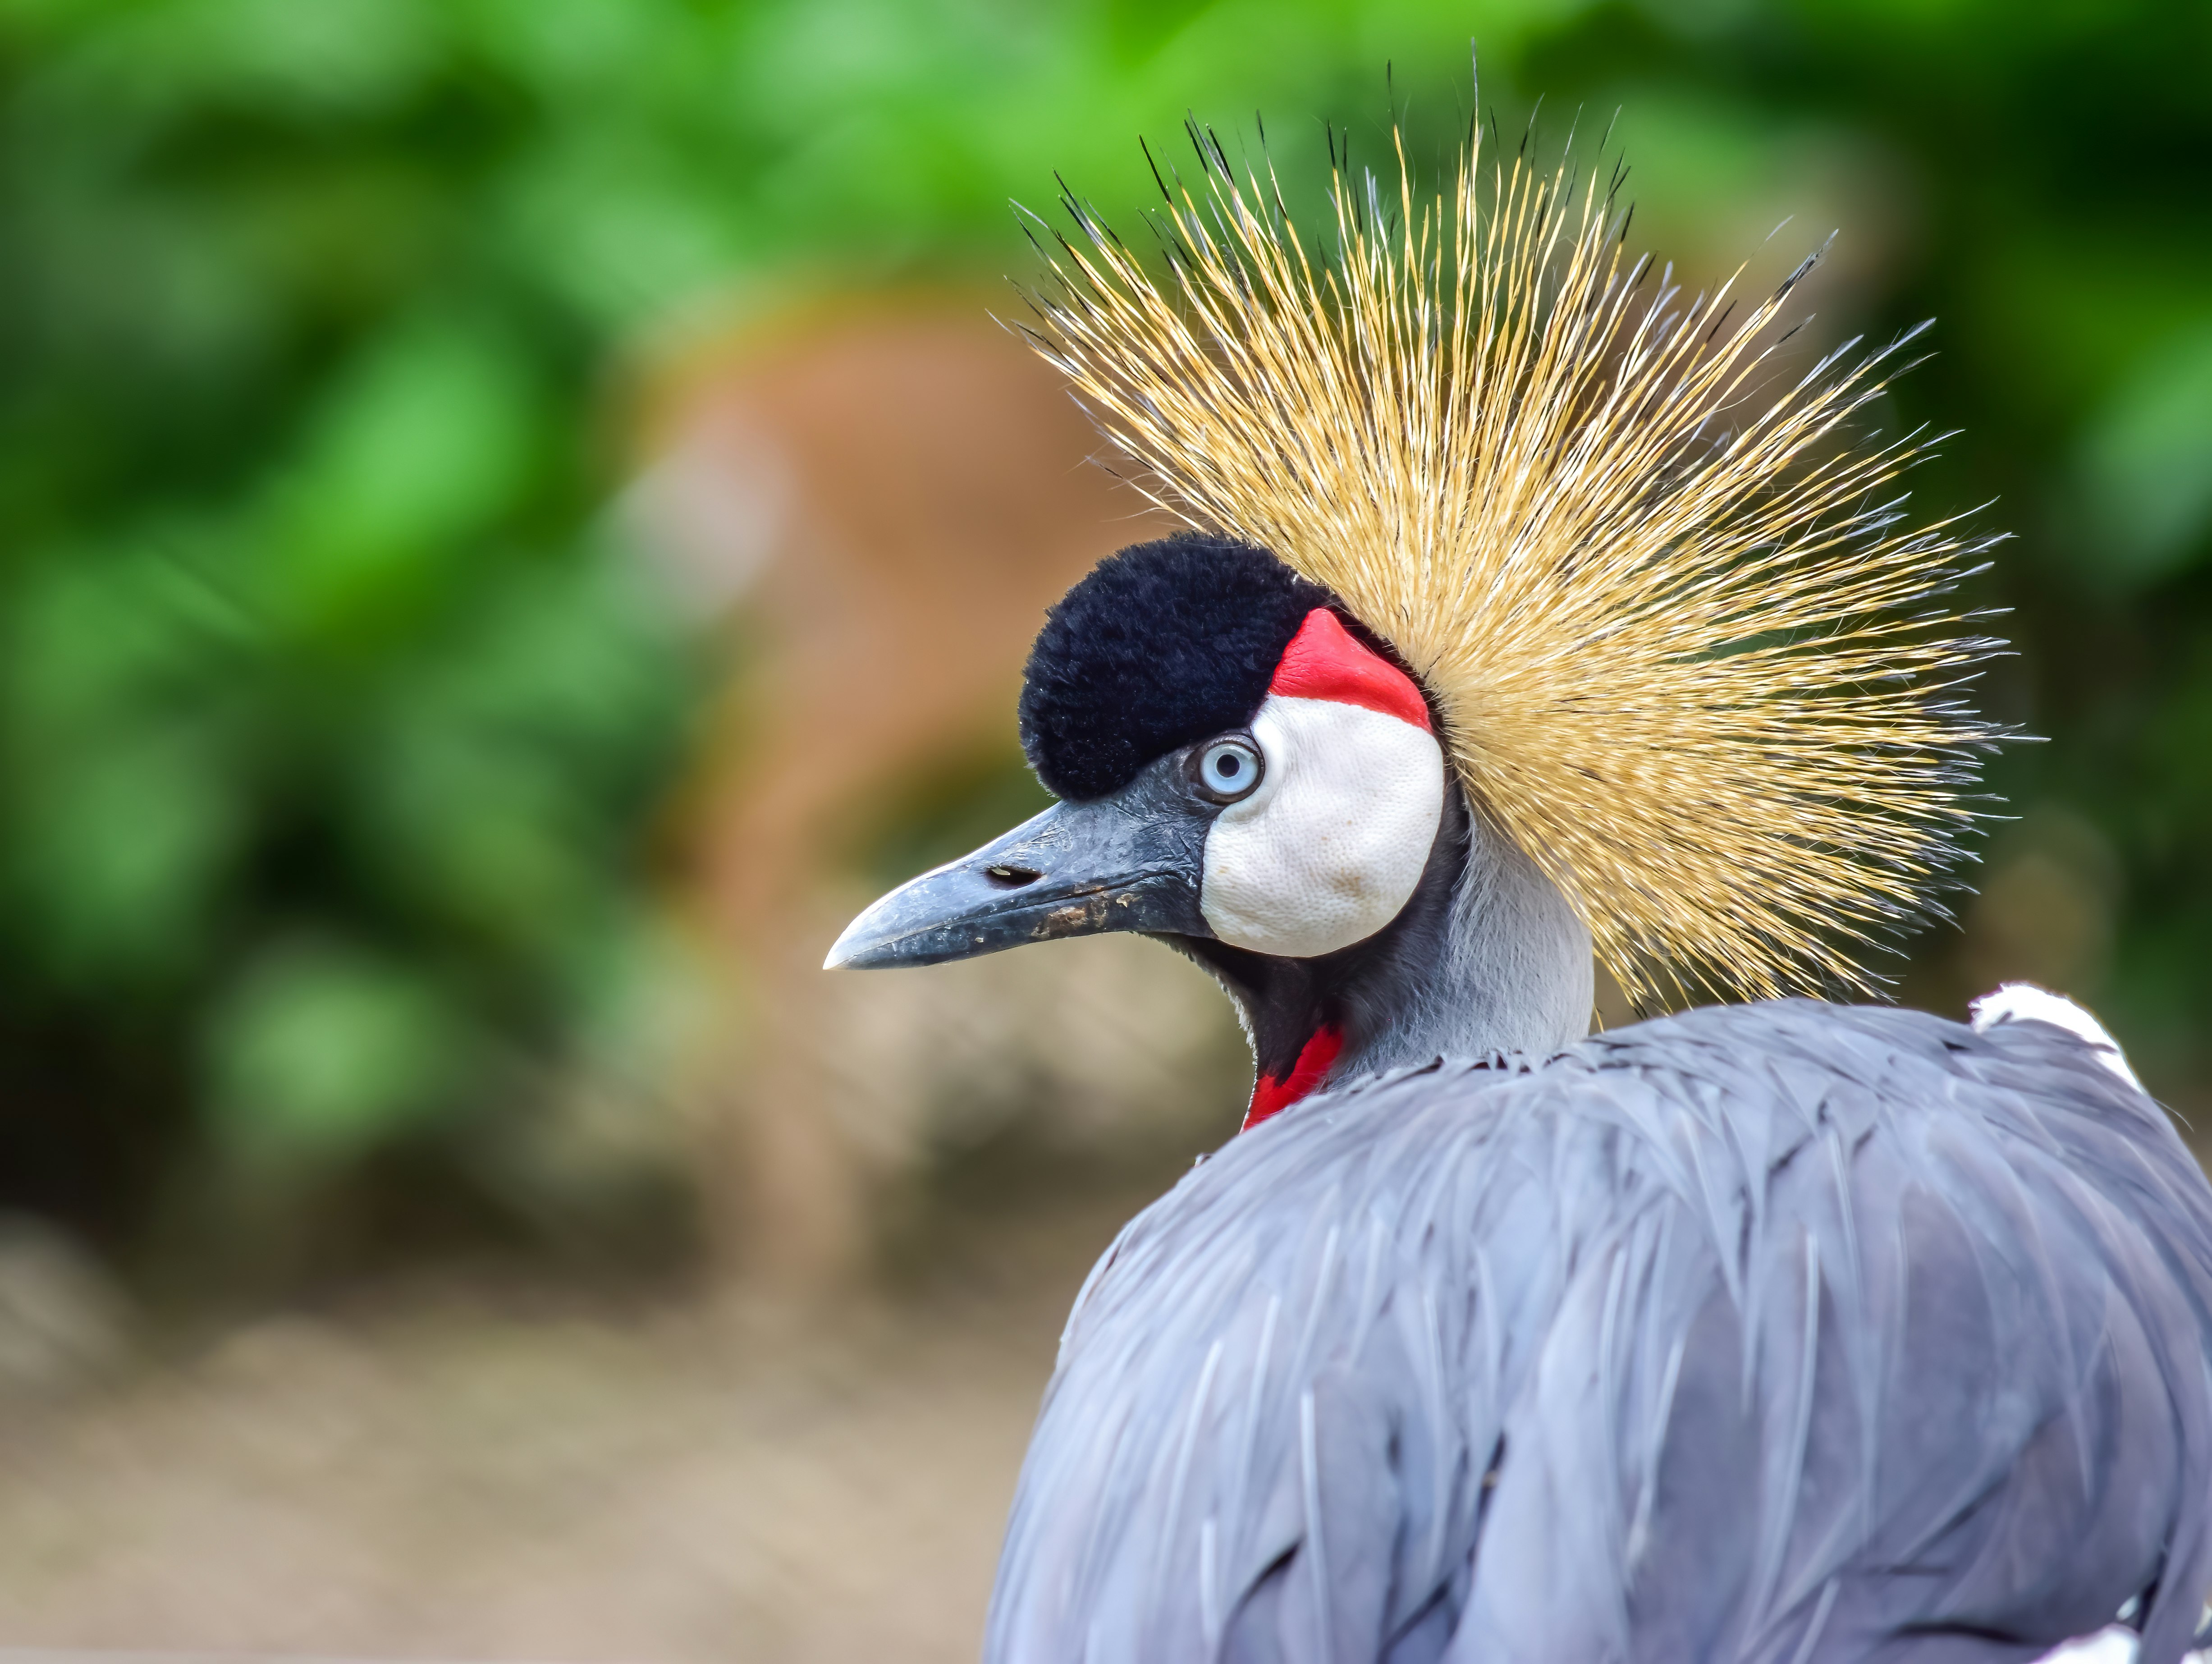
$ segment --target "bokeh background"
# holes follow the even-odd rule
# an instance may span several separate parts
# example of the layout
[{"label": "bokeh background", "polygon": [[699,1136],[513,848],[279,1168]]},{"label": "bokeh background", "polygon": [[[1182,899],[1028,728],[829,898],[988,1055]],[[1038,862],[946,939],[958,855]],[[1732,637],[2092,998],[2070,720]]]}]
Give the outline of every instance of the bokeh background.
[{"label": "bokeh background", "polygon": [[2048,740],[2005,755],[1975,892],[1897,965],[1905,997],[1949,1012],[2003,976],[2030,976],[2092,1003],[2178,1114],[2212,1122],[2212,9],[2197,0],[0,0],[0,1646],[429,1656],[805,1660],[972,1656],[1003,1507],[1067,1296],[1120,1219],[1234,1127],[1249,1068],[1218,996],[1179,961],[1119,938],[895,978],[822,976],[823,948],[860,902],[1041,802],[1012,740],[1011,695],[1042,605],[1093,560],[1158,525],[1097,468],[1082,419],[1004,328],[1031,262],[1007,203],[1050,211],[1055,174],[1132,228],[1188,114],[1271,150],[1295,203],[1319,214],[1326,118],[1378,159],[1395,111],[1428,167],[1467,122],[1470,37],[1502,131],[1610,143],[1632,163],[1636,235],[1694,281],[1780,272],[1835,231],[1805,350],[1936,318],[1932,357],[1884,404],[1884,425],[1956,432],[1912,481],[1917,506],[2012,533],[1978,598],[2011,611],[1985,702]]}]

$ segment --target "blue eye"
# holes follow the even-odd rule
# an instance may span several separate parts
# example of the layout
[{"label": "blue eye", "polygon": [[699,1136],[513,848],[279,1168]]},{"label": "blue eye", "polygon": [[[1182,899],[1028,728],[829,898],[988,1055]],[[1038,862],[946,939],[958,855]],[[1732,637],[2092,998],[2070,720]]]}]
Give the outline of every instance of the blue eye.
[{"label": "blue eye", "polygon": [[1207,744],[1198,756],[1196,774],[1199,785],[1210,795],[1224,802],[1243,798],[1257,786],[1265,767],[1258,750],[1243,740],[1219,739]]}]

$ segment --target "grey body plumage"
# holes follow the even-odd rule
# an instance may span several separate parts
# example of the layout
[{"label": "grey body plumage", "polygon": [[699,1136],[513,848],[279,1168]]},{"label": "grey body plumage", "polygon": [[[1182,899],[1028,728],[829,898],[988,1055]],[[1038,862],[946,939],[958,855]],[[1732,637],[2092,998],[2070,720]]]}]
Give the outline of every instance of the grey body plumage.
[{"label": "grey body plumage", "polygon": [[1923,1014],[1792,1001],[1696,1012],[1613,1031],[1547,1057],[1440,1062],[1314,1096],[1223,1149],[1127,1228],[1073,1313],[1011,1519],[985,1654],[990,1664],[1620,1660],[2001,1660],[2033,1658],[2137,1602],[2144,1664],[2181,1655],[2212,1574],[2212,1193],[2160,1111],[2070,1033],[2033,1021],[1976,1031]]}]

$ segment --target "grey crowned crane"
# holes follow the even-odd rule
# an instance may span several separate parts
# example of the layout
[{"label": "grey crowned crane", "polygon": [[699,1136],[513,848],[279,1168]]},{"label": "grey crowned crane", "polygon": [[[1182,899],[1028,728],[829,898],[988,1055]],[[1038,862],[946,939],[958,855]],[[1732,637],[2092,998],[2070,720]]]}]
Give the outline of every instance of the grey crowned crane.
[{"label": "grey crowned crane", "polygon": [[[2184,1654],[2212,1587],[2212,1187],[2094,1020],[2037,990],[2002,991],[1966,1026],[1914,1011],[1787,996],[1867,988],[1854,953],[1922,904],[1973,814],[1973,765],[1998,734],[1958,697],[1990,646],[1945,598],[1976,549],[1950,525],[1908,523],[1890,487],[1914,447],[1852,439],[1895,349],[1778,377],[1775,330],[1790,285],[1736,320],[1626,259],[1613,187],[1468,154],[1435,199],[1338,172],[1331,247],[1302,242],[1268,179],[1237,177],[1204,134],[1205,183],[1170,191],[1164,283],[1078,204],[1034,333],[1153,495],[1194,529],[1106,560],[1049,613],[1026,671],[1021,736],[1054,807],[872,906],[836,944],[831,966],[921,965],[1093,932],[1140,931],[1196,959],[1238,1003],[1257,1060],[1245,1128],[1126,1229],[1078,1298],[1014,1502],[987,1633],[990,1664],[1170,1664],[2027,1660],[2120,1622],[2151,1664]],[[1746,999],[1589,1035],[1595,955],[1632,994],[1710,990]]]}]

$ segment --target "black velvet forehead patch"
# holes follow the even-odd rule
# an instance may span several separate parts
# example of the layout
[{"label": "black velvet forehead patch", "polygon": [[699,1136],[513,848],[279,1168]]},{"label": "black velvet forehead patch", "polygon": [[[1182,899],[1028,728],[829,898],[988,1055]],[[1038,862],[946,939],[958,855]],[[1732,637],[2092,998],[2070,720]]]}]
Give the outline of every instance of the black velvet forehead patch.
[{"label": "black velvet forehead patch", "polygon": [[1263,701],[1284,650],[1313,608],[1334,604],[1331,592],[1299,577],[1265,550],[1206,534],[1189,532],[1131,547],[1103,562],[1053,607],[1030,655],[1019,708],[1021,741],[1041,781],[1058,797],[1083,801],[1116,791],[1156,757],[1212,734],[1248,723]]}]

